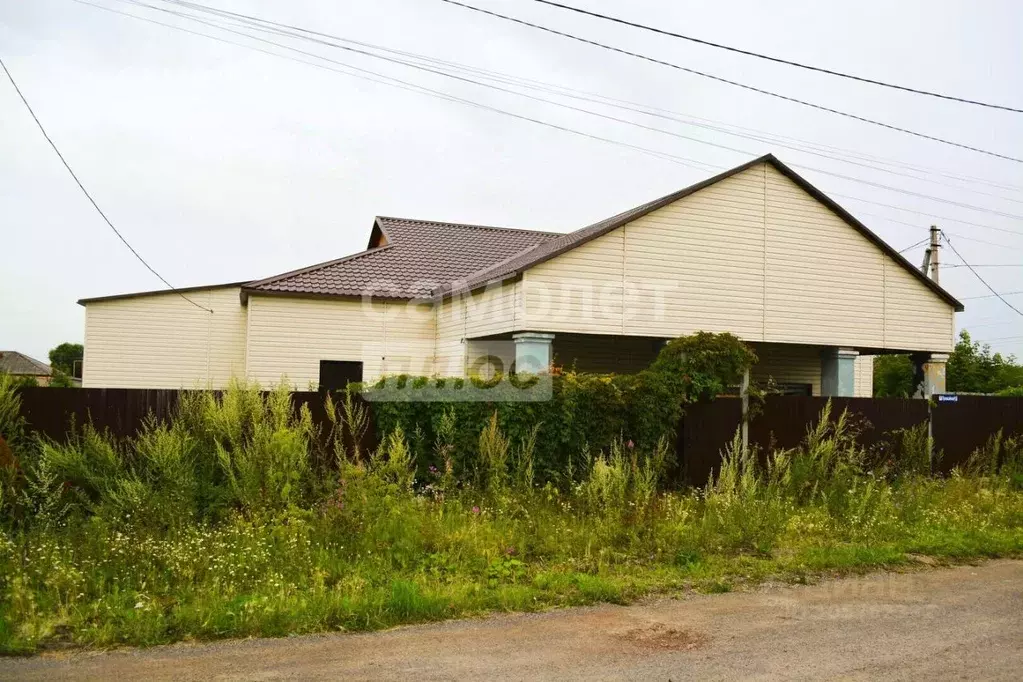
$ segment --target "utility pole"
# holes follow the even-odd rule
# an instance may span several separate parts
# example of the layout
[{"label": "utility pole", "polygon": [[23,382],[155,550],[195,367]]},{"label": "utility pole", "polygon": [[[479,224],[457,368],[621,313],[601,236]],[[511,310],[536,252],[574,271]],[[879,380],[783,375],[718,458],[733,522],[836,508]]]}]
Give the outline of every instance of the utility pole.
[{"label": "utility pole", "polygon": [[939,283],[939,266],[940,228],[933,224],[930,228],[930,245],[928,249],[930,271],[929,276],[936,284]]}]

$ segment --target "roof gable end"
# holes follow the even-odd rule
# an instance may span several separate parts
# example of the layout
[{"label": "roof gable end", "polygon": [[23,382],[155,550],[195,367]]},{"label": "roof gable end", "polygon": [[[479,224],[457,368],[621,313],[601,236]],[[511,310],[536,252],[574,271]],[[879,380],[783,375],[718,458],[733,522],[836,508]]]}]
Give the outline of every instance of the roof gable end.
[{"label": "roof gable end", "polygon": [[959,312],[965,307],[948,292],[928,277],[850,213],[772,154],[767,154],[676,192],[669,194],[573,232],[540,244],[518,255],[475,273],[466,280],[464,288],[471,290],[520,275],[524,271],[578,247],[659,209],[761,164],[767,163],[861,234],[934,293]]}]

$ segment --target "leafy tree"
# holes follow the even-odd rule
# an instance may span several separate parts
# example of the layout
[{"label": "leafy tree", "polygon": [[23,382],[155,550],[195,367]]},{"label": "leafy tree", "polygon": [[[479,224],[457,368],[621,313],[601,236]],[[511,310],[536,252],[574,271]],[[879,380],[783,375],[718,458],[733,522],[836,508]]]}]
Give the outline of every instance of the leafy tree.
[{"label": "leafy tree", "polygon": [[[957,343],[947,362],[946,371],[946,389],[950,392],[973,393],[1000,393],[1016,387],[1023,387],[1023,366],[1017,364],[1015,356],[992,353],[989,345],[973,341],[967,330],[962,330]],[[879,397],[911,397],[914,387],[914,365],[909,355],[885,355],[876,357],[874,363],[874,396]]]},{"label": "leafy tree", "polygon": [[989,345],[973,341],[966,330],[962,330],[955,348],[948,361],[946,378],[947,388],[950,392],[979,393],[995,393],[1011,387],[1023,385],[1023,366],[1018,365],[1014,356],[992,353]]},{"label": "leafy tree", "polygon": [[55,369],[48,384],[49,387],[60,388],[65,388],[74,387],[74,383],[73,379],[70,375]]},{"label": "leafy tree", "polygon": [[874,392],[874,397],[895,397],[908,398],[913,394],[914,366],[912,361],[908,355],[881,355],[874,358],[873,372]]},{"label": "leafy tree", "polygon": [[64,374],[73,376],[75,362],[81,362],[84,356],[84,346],[81,344],[65,342],[61,344],[49,351],[49,358],[51,367]]}]

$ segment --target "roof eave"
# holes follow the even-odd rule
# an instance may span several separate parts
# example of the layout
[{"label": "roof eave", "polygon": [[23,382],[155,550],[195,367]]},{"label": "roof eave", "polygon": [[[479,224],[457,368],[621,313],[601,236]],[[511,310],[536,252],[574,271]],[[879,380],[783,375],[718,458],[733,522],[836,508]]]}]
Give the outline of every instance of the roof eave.
[{"label": "roof eave", "polygon": [[76,303],[84,307],[88,304],[93,303],[126,299],[163,294],[188,293],[197,291],[238,287],[243,287],[252,280],[244,280],[246,281],[208,285],[200,285],[188,287],[171,288],[156,290],[151,290],[136,292],[78,299]]},{"label": "roof eave", "polygon": [[[290,291],[266,289],[254,289],[247,287],[243,287],[241,293],[243,305],[247,304],[249,295],[292,298],[334,300],[346,300],[363,301],[366,297],[360,294],[312,292]],[[375,294],[369,297],[373,301],[399,301],[404,303],[413,302],[427,303],[435,299],[431,296],[411,297],[405,296],[379,295]]]}]

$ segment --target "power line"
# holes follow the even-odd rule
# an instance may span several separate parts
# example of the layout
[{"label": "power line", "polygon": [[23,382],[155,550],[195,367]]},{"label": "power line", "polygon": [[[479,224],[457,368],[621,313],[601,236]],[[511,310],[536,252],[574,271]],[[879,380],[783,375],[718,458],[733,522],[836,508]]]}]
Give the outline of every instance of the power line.
[{"label": "power line", "polygon": [[[989,294],[985,295],[981,295],[966,297],[964,297],[960,300],[971,300],[998,297],[998,294]],[[1001,296],[1018,295],[1023,294],[1023,291],[1013,291],[1011,292],[1005,292],[1001,294]]]},{"label": "power line", "polygon": [[954,233],[948,232],[949,235],[960,239],[998,247],[1003,249],[1019,251],[1023,251],[1023,247],[1010,245],[999,242],[995,242],[974,238],[976,237],[966,236]]},{"label": "power line", "polygon": [[911,93],[995,109],[1018,113],[1023,113],[1023,109],[939,93],[868,78],[772,56],[714,42],[598,13],[548,0],[533,0],[536,2],[596,18],[711,47],[811,71]]},{"label": "power line", "polygon": [[214,311],[197,303],[174,287],[147,262],[126,239],[102,210],[68,163],[47,132],[1,58],[0,65],[10,81],[16,92],[45,138],[77,185],[104,221],[121,241],[144,266],[171,290],[193,305],[212,314]]},{"label": "power line", "polygon": [[[302,63],[349,76],[369,80],[396,87],[395,83],[405,86],[400,88],[493,112],[565,132],[635,150],[648,155],[692,168],[697,168],[692,164],[707,165],[701,162],[592,134],[518,114],[432,89],[316,54],[195,19],[199,22],[219,29],[302,54],[382,79],[382,81],[294,58],[230,41],[221,41],[244,48],[251,49],[285,59]],[[73,0],[76,2],[121,15],[197,35],[207,37],[211,36],[173,25],[94,4],[85,0]],[[141,6],[150,6],[132,2]]]},{"label": "power line", "polygon": [[1023,312],[1014,306],[988,283],[966,260],[958,251],[946,234],[942,233],[942,237],[953,252],[962,262],[992,294],[1005,304],[1008,307],[1019,315],[1023,317]]},{"label": "power line", "polygon": [[[444,77],[559,107],[654,132],[748,156],[757,156],[754,152],[717,143],[629,120],[523,93],[408,61],[385,56],[321,39],[285,34],[319,44],[380,60],[405,66]],[[1023,220],[1023,216],[973,205],[945,198],[917,192],[801,164],[791,164],[796,167],[907,195],[926,199],[967,209],[1015,219]],[[247,21],[281,26],[294,30],[302,29],[242,14],[209,8],[199,4],[177,0],[167,0],[172,4],[194,8],[203,8],[217,15],[230,15]],[[121,0],[131,4],[167,13],[225,30],[232,31],[222,26],[204,21],[192,15],[154,6],[135,0]],[[356,42],[333,36],[329,37],[345,42]],[[260,40],[247,34],[240,34],[255,39]],[[283,45],[284,49],[294,49]]]},{"label": "power line", "polygon": [[948,264],[943,267],[950,268],[964,267],[975,268],[1015,267],[1023,267],[1023,263],[1009,264],[976,264],[970,265],[965,263],[957,264]]},{"label": "power line", "polygon": [[919,241],[898,251],[901,254],[920,246],[929,241],[929,238]]},{"label": "power line", "polygon": [[[945,183],[929,178],[900,172],[838,156],[788,145],[752,135],[737,133],[671,116],[651,112],[638,106],[625,106],[611,98],[607,98],[596,93],[575,90],[593,97],[563,92],[559,87],[541,81],[530,81],[541,86],[520,83],[521,80],[513,76],[471,67],[456,62],[450,62],[411,52],[394,49],[260,18],[208,7],[183,0],[163,0],[170,3],[224,18],[241,20],[246,27],[286,36],[306,40],[340,49],[351,49],[327,41],[308,38],[295,32],[329,38],[338,41],[411,58],[465,73],[467,72],[477,77],[614,107],[698,127],[710,129],[726,134],[762,142],[766,141],[806,153],[916,180],[931,182],[946,187],[973,192],[983,196],[1023,204],[1023,200],[1001,196]],[[747,155],[756,155],[747,150],[733,148],[698,138],[683,135],[592,111],[574,107],[448,73],[439,73],[441,75],[534,100]],[[807,166],[800,166],[809,170],[830,174],[855,182],[859,182],[974,210],[995,213],[1004,217],[1023,219],[1023,216],[994,211],[992,209],[972,206],[940,197],[912,192]],[[396,63],[438,74],[436,69],[398,59]],[[119,0],[152,8],[152,6],[137,2],[137,0]],[[172,12],[180,17],[192,18],[190,15]],[[387,61],[395,61],[378,55],[371,55]],[[367,54],[359,50],[359,54]],[[601,100],[612,99],[611,102]]]},{"label": "power line", "polygon": [[[822,154],[799,147],[784,144],[777,140],[786,140],[803,144],[815,150],[828,150],[849,155],[855,158],[941,176],[964,182],[975,182],[1006,190],[1023,192],[1023,188],[966,175],[958,175],[928,167],[924,167],[813,142],[733,125],[731,130],[707,124],[712,123],[729,126],[719,121],[650,106],[533,79],[525,78],[419,54],[346,38],[301,27],[213,8],[185,0],[163,0],[164,2],[216,15],[222,18],[233,19],[268,32],[268,26],[328,38],[442,65],[488,79],[537,90],[542,90],[563,96],[620,108],[748,139],[770,142],[808,153],[920,180],[936,182],[929,178],[909,175],[874,166],[859,164],[844,158]],[[977,192],[980,194],[1010,201],[1019,201],[998,195]],[[273,29],[276,34],[302,38],[292,33]],[[760,135],[736,133],[734,129]],[[944,186],[966,189],[943,183],[936,183]],[[690,120],[675,116],[689,116]],[[672,116],[659,115],[664,113],[676,115]],[[125,3],[131,0],[117,0]]]},{"label": "power line", "polygon": [[1019,339],[1023,339],[1023,336],[1009,336],[1007,337],[1002,337],[986,339],[981,338],[976,340],[986,343],[1001,341],[1015,340]]},{"label": "power line", "polygon": [[[81,0],[74,1],[117,14],[212,39],[331,71],[442,99],[499,113],[578,135],[632,149],[654,157],[692,167],[693,163],[713,169],[721,169],[722,167],[598,136],[513,113],[454,96],[325,57],[321,55],[231,29],[219,24],[204,21],[192,15],[156,7],[134,0],[118,0],[126,3],[163,12],[257,41],[358,71],[375,77],[369,77],[327,67],[323,65],[238,43],[151,19],[105,7]],[[940,218],[944,220],[1018,235],[1022,233],[994,226],[952,218],[927,212],[836,193],[828,193],[832,196],[841,197],[903,211]],[[204,8],[215,14],[230,14],[247,22],[276,23],[212,8]],[[204,6],[182,0],[169,0],[174,4],[200,8]],[[882,216],[877,216],[889,221],[917,227],[917,225]],[[295,27],[277,24],[303,32],[318,33]],[[346,40],[327,34],[320,34],[339,40]],[[331,46],[328,41],[312,41]],[[390,60],[402,64],[401,60]]]},{"label": "power line", "polygon": [[[1001,227],[954,218],[917,209],[890,204],[839,193],[829,192],[829,196],[836,197],[879,206],[944,220],[964,225],[997,231],[1019,236],[1023,233]],[[913,227],[919,227],[914,224]],[[900,222],[892,219],[895,222]]]},{"label": "power line", "polygon": [[743,83],[681,65],[609,45],[513,17],[463,3],[456,0],[439,0],[446,3],[571,39],[583,43],[713,80],[761,94],[787,101],[902,133],[1005,160],[1023,164],[1023,158],[1014,157],[912,130],[829,107]]},{"label": "power line", "polygon": [[792,164],[793,166],[854,182],[874,187],[943,203],[971,210],[988,213],[999,216],[1023,221],[1023,215],[1009,213],[935,196],[930,195],[867,180],[801,164]]}]

